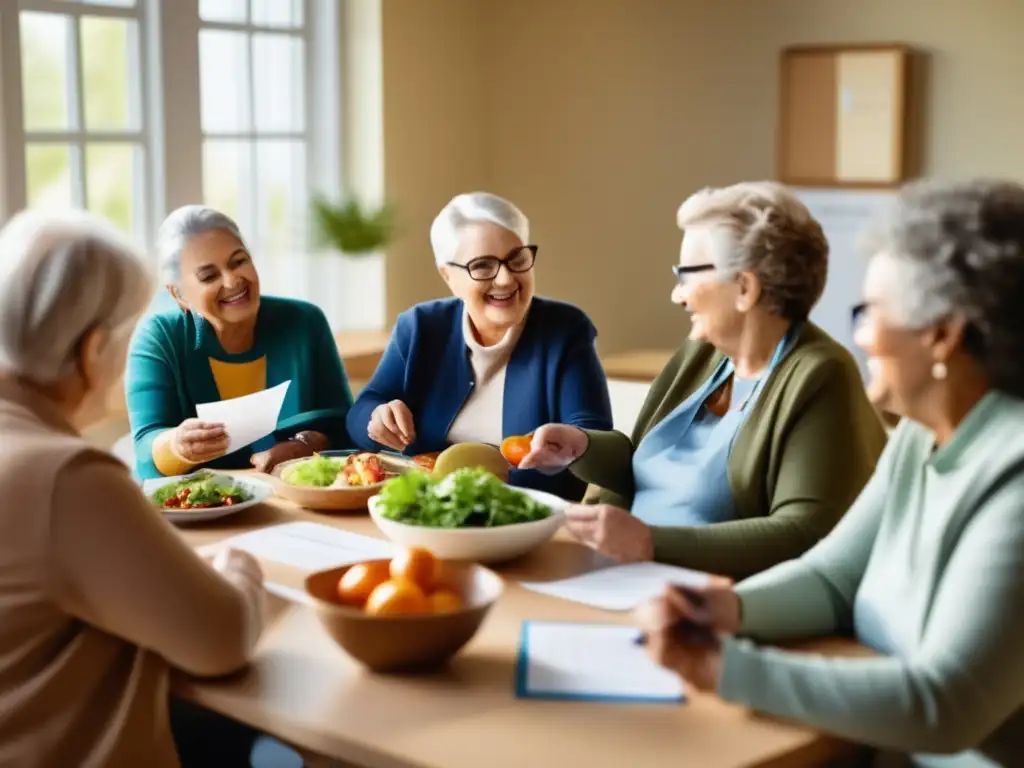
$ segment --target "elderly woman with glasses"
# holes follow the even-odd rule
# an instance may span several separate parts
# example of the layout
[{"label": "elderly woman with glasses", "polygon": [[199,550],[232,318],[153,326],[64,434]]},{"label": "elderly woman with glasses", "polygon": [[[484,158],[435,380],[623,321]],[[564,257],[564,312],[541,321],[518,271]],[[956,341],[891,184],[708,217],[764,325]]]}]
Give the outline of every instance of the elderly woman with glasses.
[{"label": "elderly woman with glasses", "polygon": [[[377,371],[350,411],[347,422],[352,441],[366,449],[388,448],[413,454],[439,451],[454,443],[477,442],[498,445],[508,436],[525,436],[548,421],[560,421],[585,429],[603,430],[611,428],[611,410],[606,380],[595,350],[596,330],[587,316],[575,306],[534,296],[534,264],[538,249],[529,240],[529,221],[513,204],[492,194],[480,192],[458,195],[436,217],[429,234],[438,270],[455,297],[420,304],[401,314]],[[568,472],[511,471],[510,482],[579,500],[586,485]]]},{"label": "elderly woman with glasses", "polygon": [[[855,341],[869,354],[870,394],[881,408],[903,416],[867,486],[834,531],[805,555],[735,586],[719,578],[688,596],[671,590],[638,612],[652,656],[698,687],[774,716],[795,720],[879,750],[863,764],[958,768],[1020,766],[1024,746],[1024,456],[1024,185],[984,181],[955,184],[918,183],[904,190],[867,268],[864,308]],[[850,632],[876,656],[831,659],[759,646]],[[684,618],[704,630],[703,644],[680,642],[672,628]]]},{"label": "elderly woman with glasses", "polygon": [[[134,442],[137,475],[145,479],[186,473],[202,466],[237,469],[252,465],[265,473],[282,461],[309,455],[315,451],[349,446],[344,420],[353,397],[327,320],[319,308],[307,302],[261,295],[258,271],[235,222],[220,212],[201,206],[184,206],[168,216],[158,234],[158,253],[166,287],[176,304],[171,310],[152,314],[140,326],[131,346],[126,377],[127,401]],[[249,445],[233,445],[224,425],[197,419],[197,404],[245,396],[288,382],[275,432]]]},{"label": "elderly woman with glasses", "polygon": [[554,423],[537,430],[522,466],[550,469],[568,466],[573,474],[593,485],[586,504],[568,510],[568,527],[582,542],[620,561],[654,560],[736,576],[749,575],[801,554],[832,529],[869,477],[885,442],[884,431],[864,392],[859,371],[850,353],[807,319],[826,281],[828,246],[820,226],[791,191],[776,183],[748,183],[696,193],[679,208],[678,224],[684,232],[672,300],[689,311],[690,334],[651,388],[632,435]]}]

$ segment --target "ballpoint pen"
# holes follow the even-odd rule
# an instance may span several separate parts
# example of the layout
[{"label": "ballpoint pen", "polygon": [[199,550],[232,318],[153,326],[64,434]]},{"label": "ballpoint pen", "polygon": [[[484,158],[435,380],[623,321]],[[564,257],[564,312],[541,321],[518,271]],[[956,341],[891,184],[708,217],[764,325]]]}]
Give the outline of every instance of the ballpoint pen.
[{"label": "ballpoint pen", "polygon": [[[673,626],[673,634],[680,642],[691,645],[709,645],[717,642],[717,636],[713,630],[690,619],[683,618]],[[686,587],[673,584],[673,588],[682,593],[695,609],[701,609],[705,607],[705,601],[704,596]],[[648,638],[645,633],[641,633],[633,640],[636,645],[646,645]]]}]

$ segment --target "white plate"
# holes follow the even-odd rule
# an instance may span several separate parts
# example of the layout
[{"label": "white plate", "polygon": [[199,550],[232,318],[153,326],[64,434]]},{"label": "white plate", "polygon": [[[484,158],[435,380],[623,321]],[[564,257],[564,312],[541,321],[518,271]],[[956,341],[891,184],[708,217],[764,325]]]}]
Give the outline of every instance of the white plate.
[{"label": "white plate", "polygon": [[508,561],[527,554],[550,539],[564,523],[564,510],[571,504],[557,496],[538,490],[514,487],[514,490],[524,493],[549,508],[553,514],[542,520],[496,527],[438,528],[406,524],[383,517],[380,513],[378,496],[370,497],[368,504],[370,515],[380,530],[392,541],[408,547],[423,547],[442,559],[474,561],[480,563],[495,563]]},{"label": "white plate", "polygon": [[[257,479],[244,476],[237,476],[220,472],[213,472],[215,477],[225,482],[236,483],[243,488],[251,497],[247,500],[237,504],[193,510],[174,510],[157,507],[168,521],[175,523],[188,523],[212,520],[232,515],[261,503],[272,497],[274,493],[271,486]],[[180,480],[190,475],[183,475],[143,481],[143,491],[147,497],[163,486]]]}]

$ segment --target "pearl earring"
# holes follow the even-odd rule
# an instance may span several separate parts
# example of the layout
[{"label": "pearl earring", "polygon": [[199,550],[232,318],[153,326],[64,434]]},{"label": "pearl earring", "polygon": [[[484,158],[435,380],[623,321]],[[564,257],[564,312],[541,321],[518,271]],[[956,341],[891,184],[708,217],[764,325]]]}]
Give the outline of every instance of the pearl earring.
[{"label": "pearl earring", "polygon": [[944,380],[948,374],[948,370],[946,364],[942,362],[935,362],[931,369],[932,378],[936,380]]}]

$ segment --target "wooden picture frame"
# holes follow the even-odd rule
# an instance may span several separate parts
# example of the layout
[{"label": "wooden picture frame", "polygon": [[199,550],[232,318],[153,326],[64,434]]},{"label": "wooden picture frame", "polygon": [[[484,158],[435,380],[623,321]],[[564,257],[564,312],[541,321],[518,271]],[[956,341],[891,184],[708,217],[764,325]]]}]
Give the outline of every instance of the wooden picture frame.
[{"label": "wooden picture frame", "polygon": [[783,49],[780,60],[777,172],[780,181],[797,186],[874,189],[898,187],[910,176],[907,150],[910,116],[910,68],[913,50],[903,43],[879,44],[796,46]]}]

